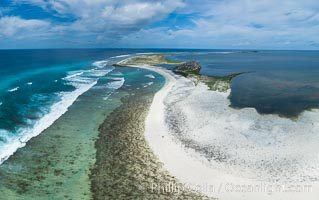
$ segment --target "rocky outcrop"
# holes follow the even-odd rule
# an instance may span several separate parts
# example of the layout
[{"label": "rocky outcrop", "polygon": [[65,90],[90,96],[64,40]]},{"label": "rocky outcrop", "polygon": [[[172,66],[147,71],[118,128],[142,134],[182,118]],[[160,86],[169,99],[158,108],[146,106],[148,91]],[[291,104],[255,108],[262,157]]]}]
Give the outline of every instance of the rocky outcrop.
[{"label": "rocky outcrop", "polygon": [[198,73],[200,71],[201,67],[199,63],[195,61],[189,61],[191,62],[187,62],[177,66],[174,68],[174,72],[177,73]]},{"label": "rocky outcrop", "polygon": [[117,63],[113,63],[115,64],[112,64],[112,66],[117,67],[127,67],[127,65]]}]

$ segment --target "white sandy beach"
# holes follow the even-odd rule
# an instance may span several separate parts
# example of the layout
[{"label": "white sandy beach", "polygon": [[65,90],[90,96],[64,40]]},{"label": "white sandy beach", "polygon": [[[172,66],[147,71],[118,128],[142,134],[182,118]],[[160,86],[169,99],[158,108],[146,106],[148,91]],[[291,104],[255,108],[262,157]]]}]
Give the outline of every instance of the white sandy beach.
[{"label": "white sandy beach", "polygon": [[157,157],[164,165],[171,175],[173,175],[188,187],[195,189],[211,197],[222,199],[246,199],[269,199],[273,200],[286,199],[297,200],[301,199],[314,200],[318,198],[319,194],[319,190],[318,183],[298,183],[284,186],[296,187],[296,190],[300,190],[299,186],[310,185],[310,191],[302,192],[292,192],[274,191],[276,187],[281,187],[281,183],[261,182],[243,177],[238,177],[218,169],[215,169],[210,166],[208,161],[199,154],[189,149],[186,150],[180,142],[171,135],[165,122],[165,106],[164,101],[167,95],[170,93],[174,86],[182,78],[174,76],[171,72],[161,68],[144,65],[145,66],[131,66],[138,67],[154,71],[162,75],[166,78],[166,84],[161,90],[157,92],[154,98],[148,115],[146,119],[145,136],[147,141]]}]

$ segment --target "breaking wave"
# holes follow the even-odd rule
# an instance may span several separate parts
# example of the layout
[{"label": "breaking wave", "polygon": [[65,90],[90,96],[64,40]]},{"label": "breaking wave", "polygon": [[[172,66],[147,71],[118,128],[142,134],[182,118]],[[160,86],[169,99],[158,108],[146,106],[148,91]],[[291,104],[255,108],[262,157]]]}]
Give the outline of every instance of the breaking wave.
[{"label": "breaking wave", "polygon": [[[62,79],[65,85],[69,85],[74,87],[74,91],[62,91],[52,95],[56,96],[57,101],[47,108],[38,108],[46,111],[45,114],[38,119],[34,120],[27,119],[27,127],[19,128],[13,132],[4,129],[0,129],[0,164],[2,163],[15,153],[17,149],[23,147],[31,138],[35,137],[40,134],[46,129],[50,127],[56,120],[60,118],[77,99],[81,95],[97,84],[99,78],[104,76],[111,72],[115,68],[106,66],[107,61],[98,61],[93,64],[93,66],[99,66],[99,68],[89,70],[71,71]],[[124,80],[115,80],[116,83],[112,83],[114,88],[118,87],[124,83]],[[17,87],[7,91],[11,92],[17,91],[20,87]],[[27,84],[31,86],[30,82]]]},{"label": "breaking wave", "polygon": [[9,89],[8,92],[14,92],[20,89],[18,88],[20,87],[14,87],[16,88]]}]

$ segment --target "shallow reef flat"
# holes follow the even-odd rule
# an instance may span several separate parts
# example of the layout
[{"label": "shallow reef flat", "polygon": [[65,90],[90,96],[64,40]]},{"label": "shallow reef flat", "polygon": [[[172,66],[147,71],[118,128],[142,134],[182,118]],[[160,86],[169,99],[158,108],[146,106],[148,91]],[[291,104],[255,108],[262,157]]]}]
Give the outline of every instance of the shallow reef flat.
[{"label": "shallow reef flat", "polygon": [[90,178],[89,180],[90,168],[95,164],[95,150],[94,146],[98,133],[98,128],[105,118],[120,102],[116,101],[116,97],[113,94],[114,101],[104,101],[98,91],[93,90],[85,94],[74,105],[70,107],[69,111],[59,119],[49,128],[37,137],[31,139],[25,147],[20,149],[4,163],[0,167],[0,186],[1,200],[40,200],[53,199],[82,200],[91,199],[92,195],[90,189]]},{"label": "shallow reef flat", "polygon": [[183,188],[182,184],[178,182],[176,178],[168,174],[153,153],[145,139],[144,132],[145,119],[152,101],[153,94],[146,93],[141,90],[139,93],[128,97],[122,98],[122,105],[114,110],[105,120],[100,127],[100,131],[99,138],[96,142],[97,153],[96,158],[97,161],[92,171],[91,177],[92,185],[91,184],[94,199],[187,199],[209,199],[209,198],[194,191],[186,190],[181,190],[177,192],[172,190],[170,191],[164,188],[170,184],[176,187]]}]

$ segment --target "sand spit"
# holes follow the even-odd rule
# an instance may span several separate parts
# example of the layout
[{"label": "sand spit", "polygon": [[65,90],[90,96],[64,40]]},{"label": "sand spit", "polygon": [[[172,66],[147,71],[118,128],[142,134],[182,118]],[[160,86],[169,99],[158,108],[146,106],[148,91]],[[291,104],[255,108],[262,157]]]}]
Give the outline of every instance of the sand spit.
[{"label": "sand spit", "polygon": [[[252,119],[260,119],[262,125],[257,131],[268,125],[273,116],[261,116],[255,111],[251,109],[237,110],[230,108],[227,98],[229,91],[224,92],[210,91],[207,86],[202,83],[195,83],[191,80],[174,74],[161,68],[138,64],[129,66],[144,68],[154,71],[164,76],[167,82],[163,88],[155,95],[145,122],[145,137],[148,144],[159,160],[163,163],[166,170],[189,188],[196,190],[211,197],[216,197],[222,199],[241,199],[245,200],[256,199],[272,200],[289,199],[299,200],[304,198],[311,199],[316,199],[318,191],[318,182],[301,181],[304,179],[289,182],[282,180],[285,176],[281,170],[290,167],[289,162],[276,166],[279,153],[286,153],[276,151],[270,154],[260,155],[256,160],[265,158],[269,162],[275,161],[272,165],[266,165],[262,163],[260,167],[252,156],[257,155],[257,150],[245,152],[237,151],[241,144],[246,146],[247,141],[256,146],[265,139],[250,142],[249,138],[242,136],[239,130],[252,126],[241,122],[253,114],[257,116]],[[238,164],[225,155],[225,148],[229,151],[234,151],[235,158],[239,157],[243,167],[237,167]],[[295,178],[297,174],[293,173],[293,169],[288,169],[290,178]],[[288,149],[292,156],[299,156],[292,149]],[[262,168],[266,168],[265,174],[260,172]],[[234,130],[225,135],[225,130]],[[289,120],[280,118],[275,121]],[[269,180],[273,175],[279,176]],[[222,148],[214,148],[218,144]],[[270,171],[277,167],[277,171]],[[240,115],[238,119],[233,116]],[[256,164],[257,169],[253,168]],[[295,159],[296,163],[300,161]],[[307,170],[308,174],[312,172]],[[252,159],[252,163],[248,162]]]},{"label": "sand spit", "polygon": [[94,199],[187,199],[210,199],[203,195],[189,190],[176,179],[167,172],[161,163],[156,157],[147,142],[144,135],[145,119],[152,102],[153,94],[144,90],[138,90],[135,94],[122,98],[122,105],[113,111],[105,120],[99,129],[100,133],[95,145],[97,150],[96,162],[91,174],[91,187]]},{"label": "sand spit", "polygon": [[[239,176],[240,172],[227,173],[224,169],[212,166],[209,160],[201,153],[192,148],[187,148],[187,144],[173,135],[169,126],[173,124],[174,128],[184,128],[186,129],[200,126],[201,116],[196,114],[195,109],[187,108],[195,112],[190,116],[197,119],[192,123],[181,124],[177,124],[167,119],[165,111],[168,105],[167,96],[169,96],[172,101],[171,92],[178,93],[187,98],[187,91],[190,87],[199,96],[194,100],[194,104],[201,105],[199,100],[203,99],[208,102],[212,100],[203,94],[213,95],[217,93],[222,96],[220,98],[227,100],[228,92],[224,93],[211,91],[203,84],[195,86],[193,82],[182,77],[174,75],[170,72],[161,68],[144,65],[140,67],[149,69],[161,74],[165,77],[167,81],[165,86],[158,92],[155,95],[145,122],[145,137],[152,150],[159,160],[163,163],[166,170],[189,188],[195,189],[198,191],[211,197],[216,197],[222,199],[241,199],[245,200],[254,199],[273,199],[293,199],[297,200],[305,198],[310,199],[316,199],[318,191],[318,182],[282,182],[270,181],[259,179],[252,179],[248,176]],[[219,158],[219,151],[212,152]],[[182,102],[187,99],[182,98],[176,101]],[[208,139],[210,131],[206,131]],[[183,86],[176,89],[175,85]],[[205,93],[199,88],[205,88]],[[176,114],[181,118],[184,116]],[[193,123],[198,123],[196,126]],[[213,104],[217,106],[220,104]]]}]

